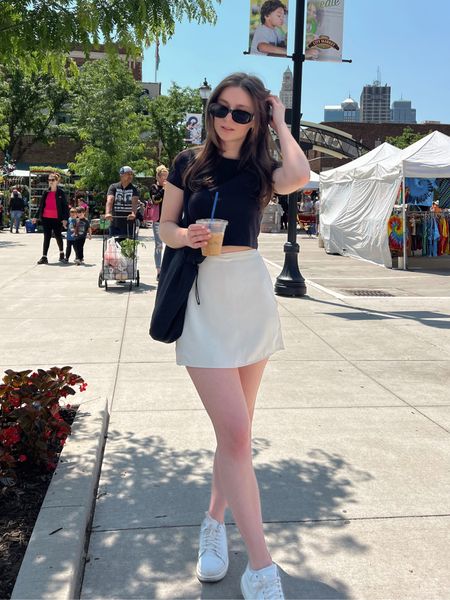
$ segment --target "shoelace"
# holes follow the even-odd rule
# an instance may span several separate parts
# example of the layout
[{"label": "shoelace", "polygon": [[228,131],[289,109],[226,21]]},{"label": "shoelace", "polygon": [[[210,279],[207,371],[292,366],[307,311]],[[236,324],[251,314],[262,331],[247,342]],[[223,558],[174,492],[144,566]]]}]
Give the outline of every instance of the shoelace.
[{"label": "shoelace", "polygon": [[211,551],[215,553],[219,558],[222,558],[220,551],[220,540],[219,542],[220,535],[220,531],[219,527],[215,527],[213,524],[202,529],[201,536],[201,545],[203,551]]},{"label": "shoelace", "polygon": [[264,576],[258,576],[256,581],[255,586],[257,592],[262,592],[264,600],[279,600],[284,598],[282,590],[280,577],[277,575],[273,578],[269,578],[263,575]]}]

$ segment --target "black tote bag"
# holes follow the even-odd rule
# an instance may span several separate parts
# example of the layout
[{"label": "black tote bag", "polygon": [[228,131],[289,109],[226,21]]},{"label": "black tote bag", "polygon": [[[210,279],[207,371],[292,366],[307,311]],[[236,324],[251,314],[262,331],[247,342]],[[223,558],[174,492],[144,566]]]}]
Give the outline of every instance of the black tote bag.
[{"label": "black tote bag", "polygon": [[[189,247],[184,247],[177,249],[166,246],[164,251],[154,309],[152,314],[149,333],[152,338],[159,342],[171,343],[177,340],[182,334],[189,293],[196,279],[198,272],[198,264],[204,260],[200,249],[196,250]],[[187,193],[185,190],[183,217],[181,226],[188,227],[187,202]],[[200,305],[200,301],[197,294],[197,301]]]}]

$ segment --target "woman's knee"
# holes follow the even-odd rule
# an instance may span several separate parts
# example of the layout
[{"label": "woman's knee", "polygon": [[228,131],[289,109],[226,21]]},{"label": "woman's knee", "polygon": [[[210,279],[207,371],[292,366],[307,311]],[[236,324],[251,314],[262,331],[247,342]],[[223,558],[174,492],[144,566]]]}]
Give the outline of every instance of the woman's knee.
[{"label": "woman's knee", "polygon": [[232,421],[220,430],[217,434],[217,443],[219,451],[235,458],[243,458],[251,454],[251,424],[249,419],[243,419],[239,421]]}]

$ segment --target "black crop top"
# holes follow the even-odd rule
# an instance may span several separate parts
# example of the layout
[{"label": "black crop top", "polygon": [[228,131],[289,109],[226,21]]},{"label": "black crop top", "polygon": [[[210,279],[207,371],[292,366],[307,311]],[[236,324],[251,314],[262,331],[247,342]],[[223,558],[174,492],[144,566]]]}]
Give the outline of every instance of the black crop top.
[{"label": "black crop top", "polygon": [[260,187],[257,175],[248,169],[239,170],[239,160],[229,159],[221,157],[216,171],[213,178],[215,183],[209,188],[204,187],[197,191],[191,191],[183,185],[183,173],[195,156],[193,150],[187,150],[182,152],[176,157],[172,166],[167,180],[172,184],[188,193],[188,223],[195,223],[197,219],[210,218],[216,191],[220,192],[214,216],[219,219],[224,219],[229,222],[225,232],[223,246],[246,246],[257,249],[258,245],[257,239],[260,231],[262,212],[260,196]]}]

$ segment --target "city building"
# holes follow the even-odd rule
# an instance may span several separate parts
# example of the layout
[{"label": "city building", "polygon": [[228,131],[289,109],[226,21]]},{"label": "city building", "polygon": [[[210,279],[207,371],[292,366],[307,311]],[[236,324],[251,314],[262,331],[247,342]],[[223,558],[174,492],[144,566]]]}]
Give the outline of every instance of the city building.
[{"label": "city building", "polygon": [[391,110],[391,122],[396,123],[401,123],[412,124],[416,123],[416,109],[413,109],[411,101],[402,99],[393,102]]},{"label": "city building", "polygon": [[361,121],[376,123],[391,122],[391,108],[390,104],[391,88],[388,84],[382,85],[380,81],[376,80],[372,85],[365,85],[361,94],[360,102],[361,112]]},{"label": "city building", "polygon": [[292,109],[293,93],[293,75],[289,66],[283,74],[283,80],[280,92],[280,99],[281,101],[287,109]]},{"label": "city building", "polygon": [[360,122],[360,109],[357,101],[353,100],[350,96],[339,105],[328,105],[324,107],[324,117],[323,122]]},{"label": "city building", "polygon": [[[85,51],[80,47],[76,47],[70,52],[70,56],[80,68],[87,60],[98,60],[106,58],[108,55],[105,49],[105,46],[100,44],[95,51],[90,52],[87,58]],[[132,71],[134,79],[137,81],[142,81],[142,56],[131,59],[127,55],[126,50],[122,48],[118,48],[117,50],[119,58],[124,61],[128,62],[129,69]]]}]

